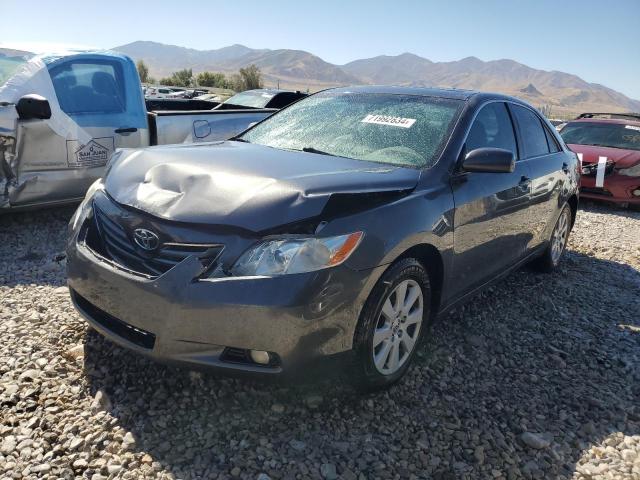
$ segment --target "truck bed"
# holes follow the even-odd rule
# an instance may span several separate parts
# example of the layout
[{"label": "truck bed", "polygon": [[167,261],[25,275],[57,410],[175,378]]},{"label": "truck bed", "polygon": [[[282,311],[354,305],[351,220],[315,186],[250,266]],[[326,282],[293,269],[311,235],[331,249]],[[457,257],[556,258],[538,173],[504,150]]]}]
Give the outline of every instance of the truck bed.
[{"label": "truck bed", "polygon": [[202,110],[180,111],[154,111],[148,113],[150,140],[150,145],[157,145],[206,142],[227,139],[240,133],[246,129],[252,124],[260,121],[278,111],[277,109],[244,109],[240,110]]}]

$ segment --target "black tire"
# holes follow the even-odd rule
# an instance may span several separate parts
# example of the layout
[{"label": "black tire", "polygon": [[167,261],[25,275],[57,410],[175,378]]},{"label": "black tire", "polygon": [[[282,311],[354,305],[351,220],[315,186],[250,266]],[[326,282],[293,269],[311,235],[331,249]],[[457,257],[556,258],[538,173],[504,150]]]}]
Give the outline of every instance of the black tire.
[{"label": "black tire", "polygon": [[[353,367],[353,377],[355,381],[355,386],[361,390],[368,391],[380,390],[390,387],[403,377],[410,366],[421,343],[429,323],[431,300],[431,291],[428,273],[420,262],[413,258],[406,258],[398,261],[390,267],[379,279],[368,298],[361,313],[355,335],[354,342],[355,359]],[[383,306],[387,299],[394,294],[396,287],[408,279],[418,284],[422,293],[422,319],[413,348],[398,370],[390,374],[382,374],[376,366],[373,358],[374,352],[373,337],[378,324],[381,318]]]},{"label": "black tire", "polygon": [[[534,261],[533,266],[541,272],[550,273],[556,270],[565,252],[573,222],[573,217],[571,209],[566,203],[557,220],[548,243],[547,247],[542,255]],[[567,223],[567,232],[559,255],[554,255],[553,249],[554,237],[559,226],[563,218],[564,215]]]}]

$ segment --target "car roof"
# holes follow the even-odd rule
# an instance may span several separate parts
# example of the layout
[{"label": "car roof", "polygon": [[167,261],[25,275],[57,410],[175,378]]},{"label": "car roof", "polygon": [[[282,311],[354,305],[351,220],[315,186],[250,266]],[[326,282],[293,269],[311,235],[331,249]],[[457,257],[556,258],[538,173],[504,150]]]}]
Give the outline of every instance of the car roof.
[{"label": "car roof", "polygon": [[395,86],[353,86],[349,87],[340,87],[329,90],[342,93],[367,93],[386,94],[413,95],[437,97],[452,99],[466,100],[476,96],[486,97],[488,99],[500,99],[517,101],[518,103],[522,103],[519,99],[502,94],[470,90],[447,88],[413,87]]},{"label": "car roof", "polygon": [[629,118],[581,118],[568,121],[567,123],[589,123],[610,124],[629,125],[640,126],[640,119],[636,120]]}]

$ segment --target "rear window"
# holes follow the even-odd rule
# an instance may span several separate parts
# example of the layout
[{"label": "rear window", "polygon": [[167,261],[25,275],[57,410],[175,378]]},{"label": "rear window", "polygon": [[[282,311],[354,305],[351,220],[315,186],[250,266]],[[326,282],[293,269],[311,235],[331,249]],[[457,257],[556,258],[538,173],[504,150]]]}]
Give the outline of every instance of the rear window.
[{"label": "rear window", "polygon": [[125,94],[122,67],[118,62],[99,61],[101,62],[73,61],[53,66],[50,70],[50,74],[61,109],[68,114],[117,113],[122,113],[126,111]]},{"label": "rear window", "polygon": [[412,95],[346,93],[329,91],[314,95],[298,102],[267,119],[243,135],[244,140],[280,149],[318,151],[332,155],[384,163],[415,167],[429,166],[437,160],[450,134],[454,122],[463,103],[459,100]]},{"label": "rear window", "polygon": [[570,122],[559,132],[566,144],[572,144],[598,146],[631,150],[640,150],[640,126],[608,123],[588,122]]},{"label": "rear window", "polygon": [[267,104],[274,96],[275,94],[262,91],[246,91],[237,94],[231,97],[223,103],[228,104],[256,108],[264,108]]}]

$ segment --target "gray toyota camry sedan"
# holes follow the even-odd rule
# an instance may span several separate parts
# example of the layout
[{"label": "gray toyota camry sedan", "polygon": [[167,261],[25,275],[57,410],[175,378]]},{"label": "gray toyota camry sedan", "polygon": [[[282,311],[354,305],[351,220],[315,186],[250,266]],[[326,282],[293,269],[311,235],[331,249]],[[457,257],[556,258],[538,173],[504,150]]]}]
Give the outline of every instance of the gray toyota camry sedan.
[{"label": "gray toyota camry sedan", "polygon": [[68,247],[68,282],[75,308],[100,333],[122,346],[162,361],[229,372],[278,375],[293,371],[313,360],[345,357],[353,382],[372,389],[390,385],[405,374],[423,337],[428,337],[428,323],[519,265],[533,260],[542,270],[552,271],[561,260],[578,205],[578,161],[547,120],[528,104],[507,96],[458,90],[382,87],[356,87],[324,91],[297,102],[227,142],[116,151],[102,180],[95,183],[71,220]]}]

